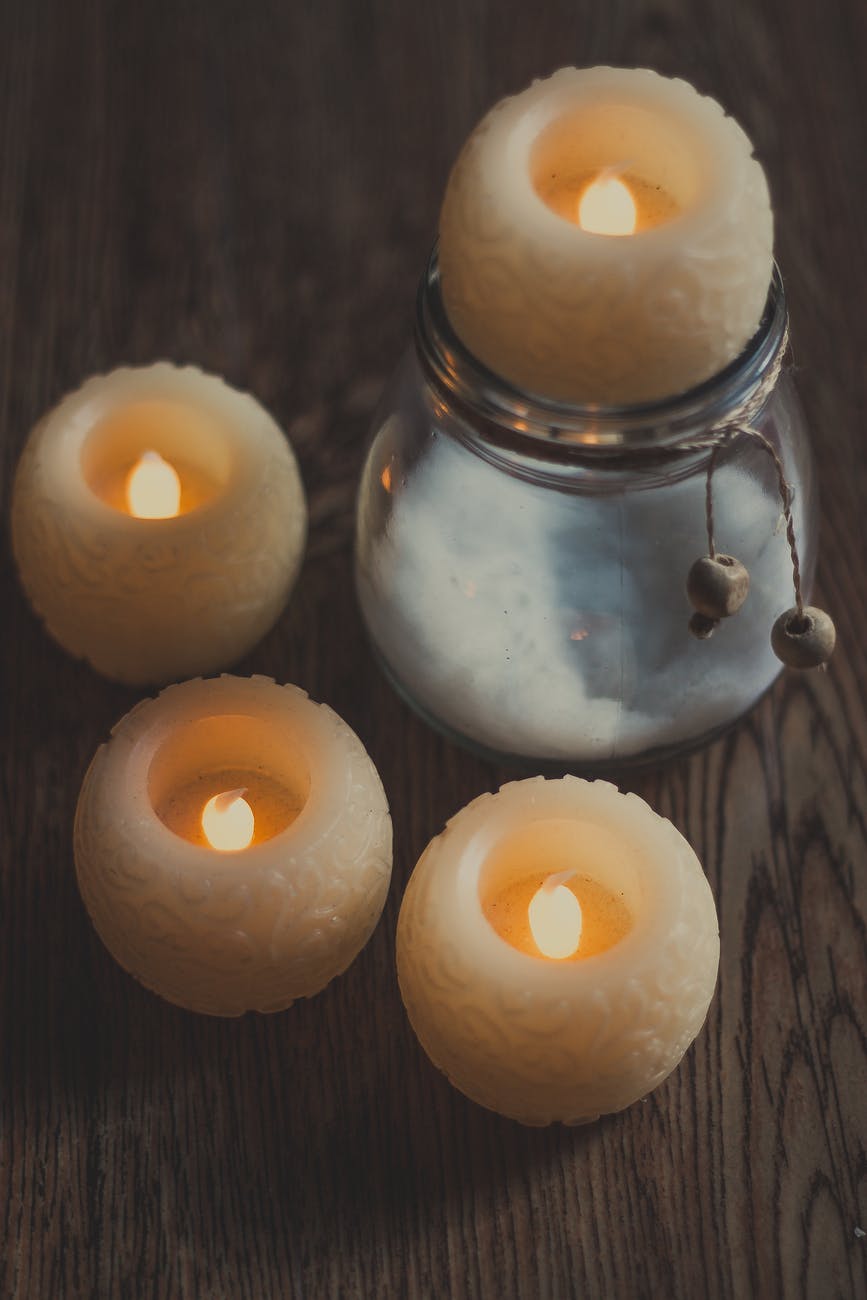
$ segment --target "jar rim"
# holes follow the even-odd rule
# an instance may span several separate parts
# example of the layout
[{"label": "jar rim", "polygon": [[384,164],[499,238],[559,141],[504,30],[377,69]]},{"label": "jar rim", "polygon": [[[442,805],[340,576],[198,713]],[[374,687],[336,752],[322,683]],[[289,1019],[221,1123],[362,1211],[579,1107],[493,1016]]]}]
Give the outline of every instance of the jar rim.
[{"label": "jar rim", "polygon": [[441,291],[437,248],[435,244],[418,288],[415,343],[424,370],[451,403],[463,407],[481,441],[544,455],[546,459],[569,460],[588,455],[673,447],[723,424],[753,416],[763,403],[788,341],[788,314],[782,277],[775,261],[764,312],[757,329],[738,356],[721,371],[684,392],[648,402],[623,405],[582,405],[523,391],[488,368],[462,342],[448,319]]}]

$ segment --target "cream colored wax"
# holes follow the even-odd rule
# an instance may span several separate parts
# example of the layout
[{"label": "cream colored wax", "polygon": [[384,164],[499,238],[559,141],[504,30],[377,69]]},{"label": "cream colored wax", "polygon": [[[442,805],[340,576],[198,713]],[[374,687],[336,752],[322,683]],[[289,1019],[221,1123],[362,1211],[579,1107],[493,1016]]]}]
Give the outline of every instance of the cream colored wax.
[{"label": "cream colored wax", "polygon": [[[584,405],[639,403],[682,392],[720,371],[738,355],[758,326],[767,298],[772,269],[773,222],[766,179],[746,135],[713,99],[701,96],[685,81],[664,78],[648,69],[565,68],[492,108],[467,141],[450,177],[440,219],[439,262],[444,303],[453,327],[469,350],[500,376],[527,392]],[[621,205],[581,208],[590,186],[613,182],[627,189],[635,223],[623,225]]]},{"label": "cream colored wax", "polygon": [[[702,1026],[715,987],[719,954],[718,922],[712,894],[695,854],[676,828],[634,794],[622,795],[612,784],[567,776],[559,781],[535,778],[504,785],[496,795],[485,794],[459,812],[427,847],[412,875],[401,907],[397,935],[397,964],[401,991],[411,1023],[430,1058],[463,1093],[484,1106],[528,1124],[577,1123],[625,1108],[660,1084],[677,1065]],[[538,896],[545,925],[535,938],[529,905]]]},{"label": "cream colored wax", "polygon": [[[145,985],[175,1004],[207,1014],[233,1016],[249,1010],[276,1011],[317,992],[350,964],[370,936],[382,911],[391,875],[392,835],[388,806],[376,769],[353,731],[328,706],[315,704],[296,686],[279,686],[265,677],[223,677],[170,686],[155,699],[140,703],[114,727],[110,741],[98,750],[84,780],[75,819],[74,848],[79,888],[96,930],[116,960]],[[216,803],[217,821],[204,812]]]},{"label": "cream colored wax", "polygon": [[257,643],[279,617],[298,574],[306,536],[306,504],[295,457],[285,435],[255,399],[198,370],[161,363],[139,369],[123,369],[92,379],[60,402],[32,431],[19,463],[12,504],[13,545],[22,583],[31,603],[59,644],[109,677],[132,684],[161,683],[230,666]]}]

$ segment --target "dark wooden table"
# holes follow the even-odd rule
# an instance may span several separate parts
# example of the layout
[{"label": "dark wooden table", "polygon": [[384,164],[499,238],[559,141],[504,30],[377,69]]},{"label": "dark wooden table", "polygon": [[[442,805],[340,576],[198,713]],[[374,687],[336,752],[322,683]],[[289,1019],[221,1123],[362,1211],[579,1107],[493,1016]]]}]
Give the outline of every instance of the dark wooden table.
[{"label": "dark wooden table", "polygon": [[[867,403],[867,11],[862,0],[663,0],[522,4],[515,0],[121,3],[100,0],[0,3],[0,428],[5,509],[16,456],[34,419],[91,371],[163,357],[196,362],[255,392],[287,429],[298,451],[311,505],[312,539],[299,587],[278,627],[239,668],[296,682],[343,714],[369,747],[392,803],[396,837],[395,878],[383,921],[357,963],[319,997],[279,1015],[222,1022],[183,1013],[143,991],[114,964],[93,933],[75,889],[70,832],[79,783],[94,749],[138,695],[104,681],[54,647],[25,606],[5,539],[2,548],[2,763],[0,777],[0,1291],[3,1297],[510,1297],[846,1297],[867,1295],[867,1100],[865,534]],[[501,95],[565,62],[649,64],[716,95],[747,127],[771,178],[802,393],[815,433],[825,511],[819,597],[836,617],[840,644],[828,675],[787,676],[734,732],[692,758],[623,779],[682,829],[705,863],[722,918],[722,975],[705,1030],[677,1073],[644,1103],[588,1129],[529,1131],[469,1104],[427,1063],[410,1030],[397,991],[392,945],[401,891],[421,848],[459,806],[509,775],[451,747],[409,714],[380,676],[366,645],[350,582],[353,497],[372,407],[409,334],[416,282],[432,240],[447,169],[470,125]]]}]

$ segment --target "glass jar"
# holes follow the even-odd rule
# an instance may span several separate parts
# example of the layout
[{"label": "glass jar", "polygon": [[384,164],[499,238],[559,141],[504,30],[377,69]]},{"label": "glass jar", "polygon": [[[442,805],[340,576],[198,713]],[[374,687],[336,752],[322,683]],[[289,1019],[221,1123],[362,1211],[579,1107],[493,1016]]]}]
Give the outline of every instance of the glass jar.
[{"label": "glass jar", "polygon": [[360,487],[356,542],[356,577],[360,603],[375,649],[396,688],[423,717],[451,737],[491,756],[595,769],[654,759],[698,745],[750,709],[782,669],[769,644],[773,622],[795,602],[778,479],[772,458],[755,440],[740,438],[717,454],[712,480],[716,547],[744,562],[751,577],[748,601],[706,641],[691,636],[685,582],[693,561],[708,551],[705,498],[711,439],[733,422],[749,422],[778,452],[789,484],[805,594],[809,594],[815,565],[817,510],[806,427],[790,375],[781,365],[788,332],[783,285],[776,271],[761,326],[744,351],[726,370],[682,396],[638,407],[583,409],[519,392],[486,369],[461,345],[443,310],[435,253],[420,287],[415,342],[384,395]]}]

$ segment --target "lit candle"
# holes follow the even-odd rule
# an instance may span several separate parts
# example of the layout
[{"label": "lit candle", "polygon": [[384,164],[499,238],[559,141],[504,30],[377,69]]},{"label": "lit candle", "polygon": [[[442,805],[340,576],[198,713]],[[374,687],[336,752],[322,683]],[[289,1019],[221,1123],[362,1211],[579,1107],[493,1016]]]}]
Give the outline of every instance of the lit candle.
[{"label": "lit candle", "polygon": [[273,625],[285,604],[299,570],[306,534],[306,503],[294,455],[282,431],[255,399],[200,371],[161,363],[141,369],[122,369],[92,380],[60,402],[32,431],[18,466],[12,505],[13,546],[23,585],[32,605],[59,643],[109,677],[133,684],[167,681],[227,667],[252,648]]},{"label": "lit candle", "polygon": [[302,690],[263,678],[224,677],[167,687],[156,699],[140,703],[113,729],[111,740],[98,750],[84,780],[75,820],[74,846],[79,888],[96,930],[116,960],[147,987],[190,1010],[219,1015],[283,1009],[298,997],[314,995],[350,964],[372,933],[384,905],[391,873],[391,820],[379,776],[355,734],[330,708],[311,702]]},{"label": "lit candle", "polygon": [[744,131],[715,103],[681,80],[668,80],[649,70],[604,68],[564,69],[493,108],[466,143],[449,180],[440,221],[439,261],[443,296],[452,325],[470,351],[499,375],[530,393],[586,404],[625,404],[665,397],[696,385],[732,362],[757,328],[766,302],[772,270],[773,223],[766,180]]},{"label": "lit candle", "polygon": [[647,1094],[672,1072],[703,1024],[716,983],[719,951],[718,922],[711,892],[695,854],[677,830],[634,794],[622,795],[609,783],[536,778],[506,785],[495,795],[483,795],[457,814],[425,850],[409,882],[398,922],[397,961],[401,991],[412,1025],[430,1058],[462,1092],[482,1105],[531,1125],[581,1122],[622,1109]]}]

